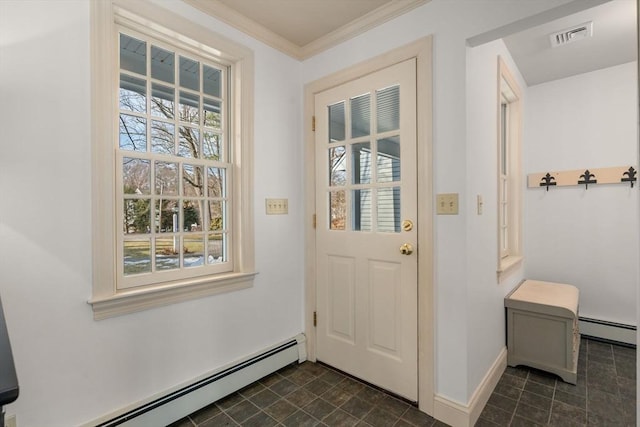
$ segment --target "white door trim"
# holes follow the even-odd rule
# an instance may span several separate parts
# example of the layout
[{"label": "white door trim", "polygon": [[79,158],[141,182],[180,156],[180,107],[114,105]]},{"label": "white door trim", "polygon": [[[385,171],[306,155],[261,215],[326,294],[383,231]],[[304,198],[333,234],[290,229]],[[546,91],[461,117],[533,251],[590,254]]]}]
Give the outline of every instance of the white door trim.
[{"label": "white door trim", "polygon": [[316,335],[313,323],[313,313],[316,308],[316,270],[315,231],[312,217],[315,213],[315,139],[311,124],[313,119],[315,94],[370,73],[412,58],[417,58],[417,150],[419,168],[417,177],[418,191],[418,366],[418,402],[420,410],[433,416],[434,410],[434,386],[435,382],[434,361],[434,337],[435,325],[433,279],[433,210],[432,201],[433,188],[432,131],[432,35],[409,44],[305,85],[304,114],[305,125],[304,132],[305,188],[305,329],[307,340],[307,351],[309,360],[316,361]]}]

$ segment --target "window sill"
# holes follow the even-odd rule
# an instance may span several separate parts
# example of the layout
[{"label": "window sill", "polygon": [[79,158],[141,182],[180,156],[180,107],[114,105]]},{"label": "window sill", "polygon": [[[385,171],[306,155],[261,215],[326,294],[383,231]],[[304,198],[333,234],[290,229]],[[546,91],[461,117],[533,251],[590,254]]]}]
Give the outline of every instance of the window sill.
[{"label": "window sill", "polygon": [[516,256],[509,256],[505,258],[500,260],[499,265],[497,272],[498,282],[499,282],[510,273],[520,266],[521,266],[524,258],[520,255]]},{"label": "window sill", "polygon": [[92,305],[95,321],[171,304],[188,300],[251,287],[256,273],[251,273],[234,273],[217,276],[213,278],[204,278],[138,289],[130,289],[118,292],[110,296],[93,298],[87,302]]}]

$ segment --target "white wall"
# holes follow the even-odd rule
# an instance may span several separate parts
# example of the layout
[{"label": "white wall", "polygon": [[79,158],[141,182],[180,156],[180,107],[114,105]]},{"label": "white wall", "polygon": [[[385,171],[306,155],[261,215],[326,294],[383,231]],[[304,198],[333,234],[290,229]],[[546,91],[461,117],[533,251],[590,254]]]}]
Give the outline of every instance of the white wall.
[{"label": "white wall", "polygon": [[[488,368],[502,335],[495,312],[508,285],[499,288],[490,281],[486,258],[477,251],[494,251],[495,241],[483,227],[493,221],[489,216],[475,217],[475,195],[480,192],[490,199],[493,177],[475,184],[475,171],[488,171],[494,162],[484,152],[476,165],[473,156],[482,151],[481,140],[475,140],[473,117],[467,122],[467,38],[563,3],[569,0],[454,1],[436,0],[301,64],[174,0],[159,0],[155,2],[256,50],[255,186],[257,278],[254,288],[95,322],[87,302],[91,291],[89,72],[89,10],[87,1],[28,2],[0,0],[0,243],[0,287],[22,391],[18,401],[7,408],[9,414],[17,413],[19,426],[67,426],[87,421],[182,382],[300,332],[303,326],[302,116],[301,85],[427,35],[434,34],[434,191],[460,193],[460,216],[435,217],[435,272],[436,308],[436,393],[465,404]],[[265,197],[289,197],[289,216],[266,216],[263,211]],[[477,320],[489,314],[489,319],[476,329]],[[491,138],[482,127],[483,139]]]},{"label": "white wall", "polygon": [[[6,408],[8,414],[16,414],[20,427],[77,425],[157,393],[299,333],[303,330],[302,156],[300,143],[302,100],[299,63],[174,0],[159,3],[254,49],[256,62],[255,179],[255,208],[257,277],[253,288],[95,322],[87,301],[91,294],[91,189],[89,61],[89,1],[0,1],[0,292],[12,343],[20,387],[20,399]],[[264,197],[289,197],[289,216],[265,216]]]},{"label": "white wall", "polygon": [[[638,184],[632,190],[628,184],[599,185],[583,186],[552,188],[547,192],[542,189],[526,189],[525,233],[526,276],[530,278],[573,284],[580,289],[580,316],[633,325],[637,324],[635,295],[638,284],[639,231]],[[569,170],[616,166],[638,166],[637,125],[638,114],[637,95],[637,64],[634,62],[530,87],[528,91],[528,107],[525,114],[524,164],[526,173]]]},{"label": "white wall", "polygon": [[[469,371],[468,393],[472,393],[505,345],[505,325],[504,298],[524,277],[523,263],[503,276],[499,284],[496,273],[498,262],[498,186],[497,182],[498,162],[497,104],[498,100],[498,55],[502,58],[516,80],[520,89],[522,106],[526,109],[527,97],[527,86],[502,39],[473,48],[467,48],[466,80],[467,94],[467,192],[468,214],[467,225],[469,258],[467,268],[469,278],[468,291],[468,352],[474,356],[468,359]],[[483,197],[483,214],[477,215],[477,195]]]},{"label": "white wall", "polygon": [[[483,270],[487,264],[469,249],[470,238],[476,238],[476,234],[467,230],[470,215],[475,215],[475,204],[468,201],[476,196],[467,189],[469,181],[476,178],[465,169],[472,157],[468,154],[468,141],[473,138],[466,127],[466,39],[547,9],[567,3],[563,0],[528,1],[516,0],[506,2],[487,0],[467,1],[433,0],[426,5],[303,62],[303,81],[307,83],[428,35],[434,34],[434,118],[433,141],[435,193],[460,193],[460,216],[435,216],[435,272],[421,272],[434,275],[436,302],[436,362],[436,393],[446,398],[466,404],[470,395],[489,368],[487,361],[493,351],[497,354],[495,346],[499,336],[504,336],[504,330],[497,331],[490,327],[469,331],[469,323],[483,312],[470,307],[477,303],[471,299],[470,287],[485,286],[487,278],[478,286],[475,277],[469,276],[468,271]],[[494,251],[495,246],[492,242],[478,241],[484,250]],[[470,362],[476,356],[475,351],[483,355],[481,360]],[[491,306],[495,306],[499,293],[491,298]],[[470,333],[477,334],[470,343]]]}]

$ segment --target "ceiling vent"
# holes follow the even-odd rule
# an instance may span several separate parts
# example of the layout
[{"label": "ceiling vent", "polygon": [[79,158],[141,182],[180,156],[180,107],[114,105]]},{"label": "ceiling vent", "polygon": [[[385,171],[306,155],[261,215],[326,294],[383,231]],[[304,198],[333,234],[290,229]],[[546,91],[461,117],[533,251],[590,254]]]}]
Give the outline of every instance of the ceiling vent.
[{"label": "ceiling vent", "polygon": [[593,32],[593,22],[589,22],[567,29],[549,35],[552,47],[556,47],[575,42],[592,36]]}]

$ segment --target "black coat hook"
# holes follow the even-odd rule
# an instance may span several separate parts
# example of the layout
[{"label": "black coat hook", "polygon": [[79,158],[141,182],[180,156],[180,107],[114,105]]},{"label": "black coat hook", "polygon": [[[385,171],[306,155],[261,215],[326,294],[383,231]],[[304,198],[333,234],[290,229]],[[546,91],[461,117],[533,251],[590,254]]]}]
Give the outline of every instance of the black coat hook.
[{"label": "black coat hook", "polygon": [[555,181],[555,178],[548,173],[546,173],[546,175],[540,180],[544,182],[539,183],[539,186],[545,186],[547,191],[549,190],[549,186],[556,186],[557,184],[556,182],[552,182],[550,181]]},{"label": "black coat hook", "polygon": [[630,182],[631,188],[635,187],[634,186],[634,182],[638,181],[636,177],[637,171],[632,167],[631,166],[628,170],[623,173],[623,176],[628,176],[625,178],[621,178],[621,182]]},{"label": "black coat hook", "polygon": [[598,180],[592,180],[591,178],[596,176],[594,174],[590,173],[589,169],[585,170],[584,174],[580,175],[580,178],[583,178],[583,180],[579,180],[577,184],[585,184],[585,189],[588,189],[588,185],[591,184],[596,184]]}]

